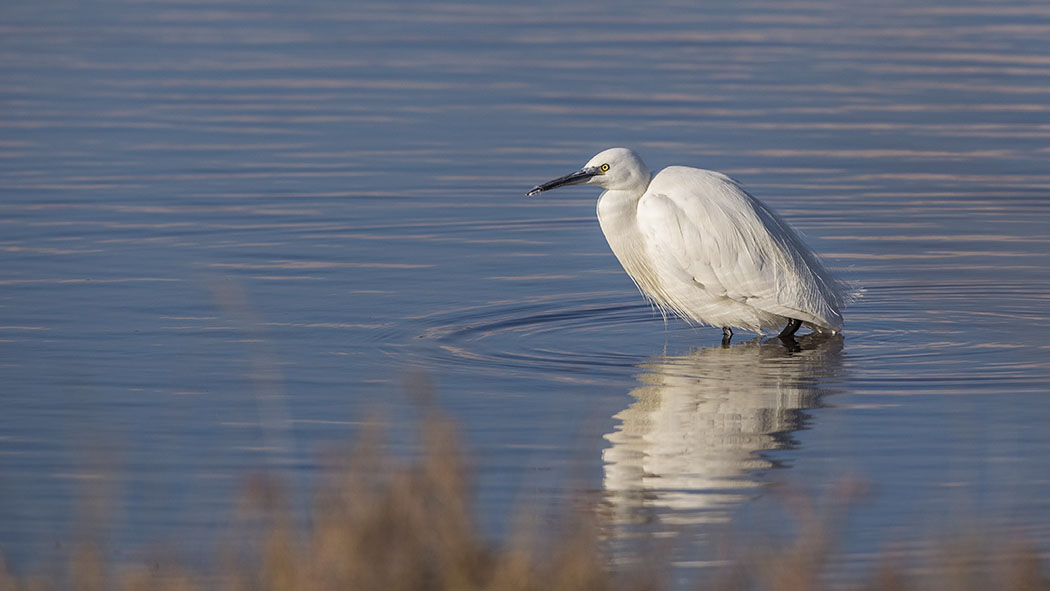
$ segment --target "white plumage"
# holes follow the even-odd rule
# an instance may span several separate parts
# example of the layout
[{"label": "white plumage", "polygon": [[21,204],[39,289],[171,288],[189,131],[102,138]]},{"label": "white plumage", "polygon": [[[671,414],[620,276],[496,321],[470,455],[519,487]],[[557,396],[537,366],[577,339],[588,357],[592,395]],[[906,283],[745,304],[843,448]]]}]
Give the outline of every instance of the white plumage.
[{"label": "white plumage", "polygon": [[636,153],[624,148],[613,148],[597,154],[579,171],[537,186],[528,195],[567,185],[592,184],[605,188],[596,205],[601,228],[614,254],[643,294],[656,305],[691,322],[722,327],[728,340],[733,326],[758,332],[787,324],[780,336],[791,337],[800,324],[820,332],[839,332],[843,325],[841,310],[852,295],[846,285],[833,278],[788,224],[731,178],[717,172],[673,165],[652,176]]}]

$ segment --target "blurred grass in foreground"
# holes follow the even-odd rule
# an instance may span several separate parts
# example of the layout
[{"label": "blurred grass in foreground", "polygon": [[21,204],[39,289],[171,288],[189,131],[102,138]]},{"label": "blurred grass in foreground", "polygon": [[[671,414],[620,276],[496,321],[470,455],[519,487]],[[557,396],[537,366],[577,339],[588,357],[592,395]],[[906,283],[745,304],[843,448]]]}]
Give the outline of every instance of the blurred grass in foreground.
[{"label": "blurred grass in foreground", "polygon": [[110,565],[97,544],[76,543],[65,573],[11,574],[0,558],[0,591],[70,589],[81,591],[298,590],[638,590],[685,589],[798,591],[818,589],[907,590],[1050,590],[1050,580],[1035,548],[1019,541],[996,545],[975,532],[946,543],[934,543],[921,557],[890,553],[874,561],[877,566],[851,580],[832,574],[835,558],[834,528],[852,496],[848,491],[823,514],[804,498],[791,500],[797,532],[788,541],[755,535],[745,548],[729,548],[716,568],[686,570],[696,581],[671,583],[672,567],[651,546],[612,566],[603,554],[605,544],[600,514],[591,507],[567,508],[554,533],[524,529],[501,545],[483,538],[473,520],[469,476],[454,425],[433,413],[419,425],[423,456],[408,465],[383,455],[377,432],[365,433],[342,467],[334,469],[316,497],[310,520],[296,519],[278,484],[261,477],[248,483],[239,521],[247,525],[237,541],[209,566],[183,567],[174,560],[150,560],[148,564]]}]

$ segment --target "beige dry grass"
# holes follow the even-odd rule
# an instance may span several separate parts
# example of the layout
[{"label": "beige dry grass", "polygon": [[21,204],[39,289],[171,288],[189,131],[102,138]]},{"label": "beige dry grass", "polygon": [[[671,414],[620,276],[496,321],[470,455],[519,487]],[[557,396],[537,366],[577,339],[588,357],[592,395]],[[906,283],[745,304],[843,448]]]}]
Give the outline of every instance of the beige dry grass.
[{"label": "beige dry grass", "polygon": [[[259,477],[247,486],[240,522],[247,524],[227,553],[204,570],[161,560],[149,564],[115,566],[107,564],[99,548],[87,542],[75,546],[66,574],[14,575],[0,562],[0,591],[74,590],[183,591],[214,589],[234,591],[358,590],[363,591],[514,591],[657,590],[669,588],[669,566],[652,555],[625,562],[634,566],[614,567],[605,559],[599,512],[577,508],[565,512],[567,536],[527,530],[496,546],[480,534],[474,521],[469,476],[454,425],[434,412],[420,426],[423,457],[406,465],[384,455],[376,432],[364,435],[343,467],[334,470],[316,498],[311,520],[294,519],[279,483]],[[834,511],[822,515],[801,499],[801,523],[796,538],[783,545],[744,543],[730,553],[725,569],[697,571],[699,579],[686,587],[727,591],[795,591],[840,588],[880,591],[1001,589],[1011,591],[1050,589],[1046,568],[1033,547],[1022,542],[995,546],[976,533],[942,545],[921,569],[901,567],[912,558],[889,554],[869,573],[847,582],[826,576],[835,556],[834,522],[840,518]]]}]

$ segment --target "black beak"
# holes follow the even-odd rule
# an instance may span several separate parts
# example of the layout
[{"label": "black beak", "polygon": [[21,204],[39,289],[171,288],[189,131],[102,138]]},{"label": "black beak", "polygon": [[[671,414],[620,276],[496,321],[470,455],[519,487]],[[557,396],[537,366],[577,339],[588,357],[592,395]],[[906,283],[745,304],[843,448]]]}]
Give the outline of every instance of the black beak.
[{"label": "black beak", "polygon": [[579,170],[568,175],[555,179],[539,185],[529,191],[525,196],[532,196],[539,193],[564,186],[576,185],[585,183],[591,178],[602,173],[598,167],[588,167]]}]

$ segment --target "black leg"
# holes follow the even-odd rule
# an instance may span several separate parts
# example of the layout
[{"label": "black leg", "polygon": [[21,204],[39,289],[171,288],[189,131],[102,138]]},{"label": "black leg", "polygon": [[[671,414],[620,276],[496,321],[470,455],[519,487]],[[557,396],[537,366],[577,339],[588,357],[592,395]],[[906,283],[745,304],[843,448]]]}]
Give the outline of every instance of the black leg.
[{"label": "black leg", "polygon": [[730,327],[726,326],[722,328],[723,332],[722,345],[723,347],[727,347],[730,345],[731,339],[733,335],[733,332]]},{"label": "black leg", "polygon": [[781,338],[786,338],[793,337],[796,331],[801,327],[802,321],[798,319],[790,319],[786,327],[777,335]]}]

